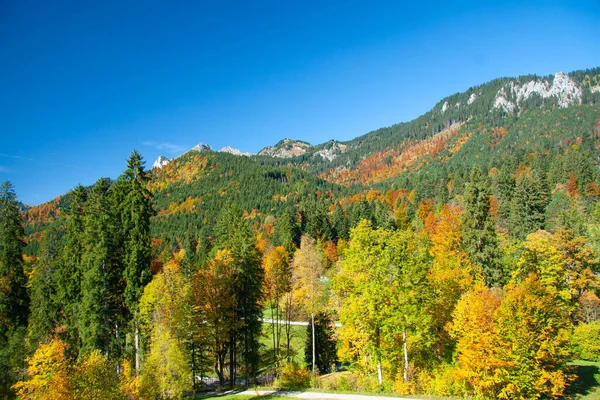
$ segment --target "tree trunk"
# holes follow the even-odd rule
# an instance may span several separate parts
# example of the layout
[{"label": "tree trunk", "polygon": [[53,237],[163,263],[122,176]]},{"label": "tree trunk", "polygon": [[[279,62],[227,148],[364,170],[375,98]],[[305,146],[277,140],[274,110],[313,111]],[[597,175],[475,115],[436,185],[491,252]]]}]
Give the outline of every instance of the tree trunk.
[{"label": "tree trunk", "polygon": [[377,351],[376,349],[377,363],[378,383],[381,386],[383,382],[382,373],[381,357],[380,350],[380,335],[379,328],[377,328],[376,333],[376,345]]},{"label": "tree trunk", "polygon": [[316,355],[315,333],[314,315],[314,311],[311,314],[312,335],[312,371],[314,377],[315,375]]},{"label": "tree trunk", "polygon": [[236,341],[235,334],[232,333],[230,336],[230,364],[229,368],[230,372],[230,377],[229,381],[230,388],[233,388],[235,384],[235,362],[236,364],[235,357]]},{"label": "tree trunk", "polygon": [[273,347],[274,363],[277,370],[277,351],[276,330],[276,324],[275,324],[273,308],[272,303],[271,306],[271,319],[272,333]]},{"label": "tree trunk", "polygon": [[403,331],[403,340],[404,360],[404,370],[403,377],[404,383],[408,383],[408,373],[409,363],[408,358],[407,339],[406,328],[404,328]]},{"label": "tree trunk", "polygon": [[140,367],[140,362],[139,335],[139,329],[137,321],[133,324],[135,325],[134,331],[135,330],[134,346],[135,350],[135,363],[136,375],[140,376],[139,375]]}]

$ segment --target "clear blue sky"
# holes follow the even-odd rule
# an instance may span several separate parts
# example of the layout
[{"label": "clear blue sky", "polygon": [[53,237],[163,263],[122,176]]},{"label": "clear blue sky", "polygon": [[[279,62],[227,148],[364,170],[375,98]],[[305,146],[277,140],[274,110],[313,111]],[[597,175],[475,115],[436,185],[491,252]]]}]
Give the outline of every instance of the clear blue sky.
[{"label": "clear blue sky", "polygon": [[317,144],[330,139],[347,140],[383,126],[412,119],[429,110],[441,98],[498,77],[536,73],[540,75],[600,66],[600,1],[521,2],[495,1],[456,2],[350,1],[138,1],[58,1],[0,0],[0,180],[12,180],[21,201],[37,205],[73,188],[77,184],[91,185],[101,176],[116,178],[125,167],[125,160],[133,149],[140,151],[150,165],[160,153],[170,158],[202,141],[218,149],[226,145],[254,152],[287,136]]}]

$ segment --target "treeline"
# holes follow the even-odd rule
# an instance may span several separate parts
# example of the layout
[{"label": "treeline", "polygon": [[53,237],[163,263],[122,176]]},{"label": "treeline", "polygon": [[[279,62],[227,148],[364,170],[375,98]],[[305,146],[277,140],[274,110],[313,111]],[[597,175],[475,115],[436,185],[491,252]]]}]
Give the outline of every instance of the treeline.
[{"label": "treeline", "polygon": [[[194,390],[198,383],[193,377],[214,374],[223,386],[251,382],[263,372],[294,373],[294,350],[290,348],[290,318],[312,321],[305,357],[310,370],[326,372],[336,357],[354,367],[350,388],[497,398],[561,396],[573,379],[566,363],[574,357],[599,358],[592,339],[599,332],[598,259],[600,223],[599,193],[588,188],[598,178],[594,175],[581,186],[570,176],[550,190],[546,170],[525,168],[508,177],[506,198],[498,199],[499,175],[473,169],[461,195],[443,202],[429,197],[417,202],[414,190],[373,191],[338,201],[325,196],[285,210],[279,218],[251,216],[234,205],[224,206],[214,225],[190,226],[174,248],[151,242],[149,223],[152,212],[146,174],[138,154],[134,153],[122,178],[112,183],[102,179],[88,192],[79,187],[71,193],[65,230],[47,230],[38,257],[22,259],[23,233],[13,191],[5,184],[1,217],[14,222],[3,233],[3,249],[15,248],[11,258],[3,259],[3,277],[11,277],[11,291],[3,291],[3,310],[25,310],[29,301],[30,315],[6,312],[3,345],[11,384],[21,397],[88,396],[143,398],[177,398]],[[337,357],[332,356],[330,336],[318,331],[319,321],[339,320]],[[265,308],[273,318],[270,350],[260,344],[261,319]]]}]

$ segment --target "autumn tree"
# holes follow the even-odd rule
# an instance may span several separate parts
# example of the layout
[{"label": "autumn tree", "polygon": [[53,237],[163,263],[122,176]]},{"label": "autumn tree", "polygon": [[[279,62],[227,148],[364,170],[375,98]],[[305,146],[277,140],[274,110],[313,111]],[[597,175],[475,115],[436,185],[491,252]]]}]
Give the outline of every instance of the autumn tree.
[{"label": "autumn tree", "polygon": [[139,316],[141,332],[149,342],[149,349],[142,368],[140,382],[142,392],[151,397],[174,398],[181,398],[185,390],[192,386],[193,378],[188,363],[188,357],[185,348],[186,331],[188,327],[187,321],[190,317],[191,310],[187,303],[189,287],[187,279],[181,272],[180,265],[174,260],[165,265],[163,271],[155,276],[145,288],[139,304]]},{"label": "autumn tree", "polygon": [[16,383],[13,387],[20,398],[25,399],[45,399],[68,400],[74,398],[74,394],[70,378],[71,371],[65,350],[65,345],[58,339],[54,339],[47,344],[40,345],[34,354],[26,360],[28,364],[27,371],[27,379]]},{"label": "autumn tree", "polygon": [[270,307],[271,311],[273,344],[274,358],[277,367],[278,366],[281,328],[280,327],[280,315],[279,306],[281,297],[291,289],[291,278],[290,259],[289,254],[283,245],[269,249],[264,255],[263,259],[265,298],[271,302]]},{"label": "autumn tree", "polygon": [[216,250],[229,250],[234,264],[235,276],[233,282],[236,295],[236,319],[241,323],[231,332],[230,345],[230,367],[233,372],[230,376],[230,385],[234,386],[237,366],[237,345],[239,341],[241,350],[240,354],[242,359],[246,376],[246,383],[249,384],[250,378],[254,378],[258,372],[259,356],[259,339],[261,332],[262,303],[263,295],[263,271],[260,264],[260,254],[256,247],[256,240],[251,227],[238,207],[233,206],[223,209],[216,228]]},{"label": "autumn tree", "polygon": [[453,319],[450,332],[457,342],[456,349],[456,367],[459,382],[464,391],[461,395],[470,395],[493,398],[499,390],[495,381],[495,371],[504,364],[496,352],[497,344],[497,337],[495,327],[495,314],[501,303],[501,295],[497,289],[490,289],[480,282],[470,291],[462,295],[453,313]]},{"label": "autumn tree", "polygon": [[[394,366],[403,361],[403,380],[408,382],[409,359],[409,339],[413,351],[419,346],[419,342],[426,342],[431,318],[424,310],[430,294],[426,279],[429,262],[428,250],[422,237],[411,231],[387,231],[383,229],[372,229],[368,221],[363,220],[358,226],[352,229],[350,242],[341,257],[333,283],[334,293],[340,305],[339,316],[343,326],[339,334],[342,341],[341,353],[349,360],[365,360],[374,359],[379,383],[383,384],[383,361],[390,361]],[[372,370],[371,366],[362,364],[367,371]]]},{"label": "autumn tree", "polygon": [[316,372],[315,322],[315,315],[323,305],[324,283],[322,279],[324,275],[326,263],[314,239],[307,235],[302,235],[300,247],[294,255],[292,263],[292,277],[294,296],[295,301],[300,304],[311,318],[312,344],[312,368],[313,376]]},{"label": "autumn tree", "polygon": [[462,235],[462,211],[456,207],[445,204],[439,214],[432,220],[430,224],[426,224],[426,230],[431,243],[430,253],[433,258],[433,264],[428,273],[428,280],[434,293],[429,307],[431,311],[434,332],[435,350],[436,356],[441,360],[450,358],[454,350],[454,342],[451,338],[446,328],[451,322],[454,309],[462,294],[469,290],[477,279],[481,279],[480,269],[472,267],[469,255],[463,250]]},{"label": "autumn tree", "polygon": [[235,331],[239,323],[236,319],[236,312],[235,307],[237,303],[234,281],[235,277],[235,270],[234,261],[229,250],[221,250],[208,262],[205,268],[196,272],[192,279],[192,305],[194,322],[199,327],[199,336],[203,338],[214,360],[213,369],[218,378],[221,385],[225,383],[225,370],[232,331]]},{"label": "autumn tree", "polygon": [[541,230],[529,235],[523,245],[523,251],[513,274],[513,281],[518,283],[527,279],[531,274],[535,274],[548,291],[554,298],[553,303],[559,304],[574,318],[577,308],[577,303],[581,295],[587,290],[598,285],[598,279],[594,272],[598,269],[594,254],[586,244],[583,237],[575,237],[571,231],[560,231],[554,234]]},{"label": "autumn tree", "polygon": [[569,340],[571,327],[569,317],[560,304],[555,302],[555,296],[535,275],[531,275],[517,287],[509,286],[506,295],[496,313],[497,347],[498,356],[504,363],[494,376],[501,386],[501,390],[497,393],[497,397],[502,399],[546,397],[558,397],[562,395],[569,381],[565,366],[570,357]]}]

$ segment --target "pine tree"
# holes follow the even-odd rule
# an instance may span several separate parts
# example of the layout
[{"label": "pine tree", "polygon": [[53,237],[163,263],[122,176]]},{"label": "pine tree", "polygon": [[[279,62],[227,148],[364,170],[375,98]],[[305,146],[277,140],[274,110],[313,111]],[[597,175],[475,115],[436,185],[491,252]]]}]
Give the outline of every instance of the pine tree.
[{"label": "pine tree", "polygon": [[130,315],[133,319],[135,362],[136,371],[140,370],[140,356],[139,331],[137,319],[138,307],[138,302],[146,285],[152,278],[150,267],[150,244],[151,240],[150,229],[150,218],[153,214],[152,196],[147,187],[150,178],[148,173],[144,168],[144,161],[141,155],[134,150],[127,162],[127,168],[122,178],[124,182],[124,202],[121,212],[122,228],[125,234],[124,263],[124,276],[126,284],[124,294],[125,304]]},{"label": "pine tree", "polygon": [[470,181],[465,190],[465,210],[463,216],[464,237],[463,242],[474,266],[481,268],[483,275],[488,286],[498,286],[502,285],[504,279],[497,251],[497,238],[493,219],[490,213],[490,189],[489,184],[486,178],[476,166],[472,171]]}]

